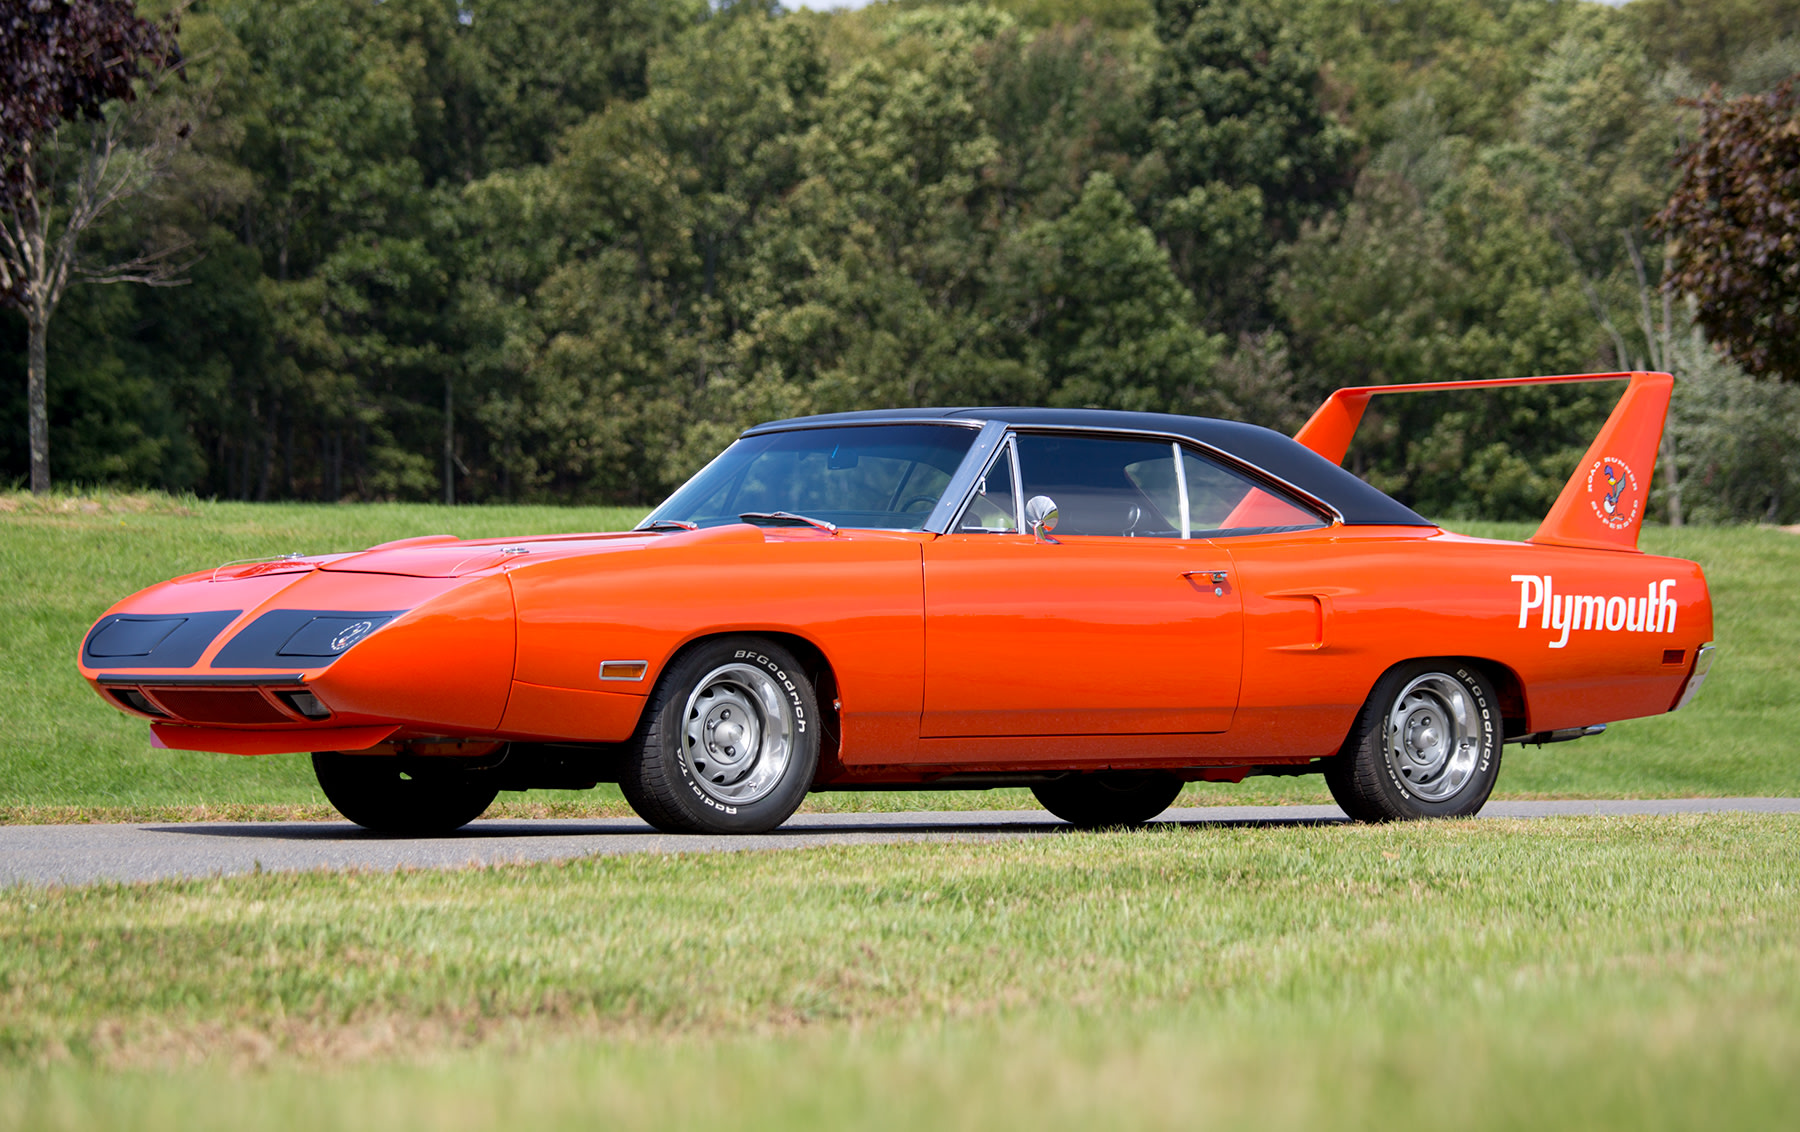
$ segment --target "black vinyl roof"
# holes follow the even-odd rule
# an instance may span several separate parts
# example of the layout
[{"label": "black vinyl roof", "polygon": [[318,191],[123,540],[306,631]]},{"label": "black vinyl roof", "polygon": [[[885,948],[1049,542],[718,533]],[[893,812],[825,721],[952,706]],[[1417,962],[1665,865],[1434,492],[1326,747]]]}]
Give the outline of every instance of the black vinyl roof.
[{"label": "black vinyl roof", "polygon": [[999,421],[1025,427],[1094,428],[1164,433],[1190,438],[1248,462],[1336,507],[1347,524],[1429,526],[1435,525],[1394,499],[1288,437],[1269,429],[1245,423],[1181,415],[1105,410],[1008,407],[973,407],[874,410],[827,414],[769,422],[747,430],[745,434],[822,425],[931,420]]}]

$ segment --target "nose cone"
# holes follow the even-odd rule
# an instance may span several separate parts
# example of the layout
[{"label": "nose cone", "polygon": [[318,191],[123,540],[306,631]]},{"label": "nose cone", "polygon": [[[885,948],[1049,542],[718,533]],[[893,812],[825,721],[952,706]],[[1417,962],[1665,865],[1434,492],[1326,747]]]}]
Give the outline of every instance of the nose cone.
[{"label": "nose cone", "polygon": [[324,648],[348,638],[347,649],[312,684],[320,699],[337,712],[351,712],[441,729],[450,734],[491,731],[498,727],[506,705],[514,664],[514,614],[509,581],[502,573],[474,579],[455,587],[392,621],[366,630],[358,623],[322,627],[316,634]]}]

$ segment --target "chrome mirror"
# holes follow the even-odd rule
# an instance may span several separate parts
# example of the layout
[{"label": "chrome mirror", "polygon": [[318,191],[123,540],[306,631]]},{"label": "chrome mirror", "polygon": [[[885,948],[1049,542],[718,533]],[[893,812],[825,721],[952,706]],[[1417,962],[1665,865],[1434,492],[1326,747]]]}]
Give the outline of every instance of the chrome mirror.
[{"label": "chrome mirror", "polygon": [[1033,496],[1026,504],[1025,515],[1029,526],[1038,541],[1052,543],[1058,542],[1050,536],[1057,524],[1059,517],[1057,505],[1053,499],[1044,495]]}]

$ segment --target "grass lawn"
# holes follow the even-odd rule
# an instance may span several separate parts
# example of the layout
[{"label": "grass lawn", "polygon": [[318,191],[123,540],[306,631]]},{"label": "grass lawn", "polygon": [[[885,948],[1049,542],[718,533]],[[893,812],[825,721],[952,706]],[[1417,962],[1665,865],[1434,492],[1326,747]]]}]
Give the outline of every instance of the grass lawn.
[{"label": "grass lawn", "polygon": [[1666,818],[1459,822],[1383,827],[1172,828],[995,843],[925,844],[707,856],[615,857],[552,865],[419,873],[267,875],[208,881],[0,893],[0,1129],[769,1127],[1526,1128],[1796,1127],[1800,1117],[1800,870],[1791,817],[1715,815]]},{"label": "grass lawn", "polygon": [[[440,532],[468,537],[615,529],[635,523],[641,512],[614,508],[241,504],[104,495],[55,498],[47,507],[21,495],[0,496],[0,609],[11,631],[0,655],[0,821],[208,817],[329,817],[304,756],[246,758],[152,750],[145,725],[104,706],[77,677],[73,657],[86,626],[117,598],[165,578],[233,559],[288,552],[356,549],[393,538]],[[1800,633],[1800,538],[1773,529],[1648,529],[1645,549],[1694,558],[1705,566],[1715,594],[1720,655],[1705,693],[1678,715],[1620,723],[1603,737],[1538,749],[1507,748],[1497,796],[1536,797],[1800,794],[1800,760],[1789,728],[1800,699],[1800,670],[1790,657]],[[1036,804],[1023,789],[985,792],[821,794],[808,801],[811,809],[1030,808]],[[1311,777],[1189,787],[1182,803],[1328,802],[1321,780]],[[592,791],[507,794],[492,813],[514,816],[627,812],[615,788]],[[1469,533],[1524,537],[1526,525],[1461,524]]]}]

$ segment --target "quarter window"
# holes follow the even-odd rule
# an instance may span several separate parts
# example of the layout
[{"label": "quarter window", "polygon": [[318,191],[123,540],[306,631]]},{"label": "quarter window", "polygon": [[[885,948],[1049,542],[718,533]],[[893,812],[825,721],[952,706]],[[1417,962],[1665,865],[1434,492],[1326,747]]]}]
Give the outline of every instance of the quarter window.
[{"label": "quarter window", "polygon": [[1191,534],[1197,537],[1252,533],[1261,531],[1310,529],[1325,525],[1315,513],[1261,486],[1247,476],[1218,462],[1183,449],[1182,459],[1189,509],[1188,517]]}]

